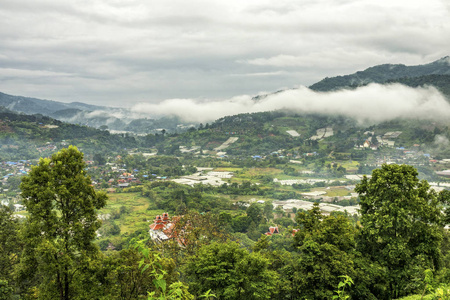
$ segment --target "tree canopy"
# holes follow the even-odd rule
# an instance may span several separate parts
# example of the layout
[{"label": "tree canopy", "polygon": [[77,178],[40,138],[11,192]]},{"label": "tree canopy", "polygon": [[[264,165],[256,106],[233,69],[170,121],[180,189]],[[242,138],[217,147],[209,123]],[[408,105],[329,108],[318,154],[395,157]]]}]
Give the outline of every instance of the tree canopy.
[{"label": "tree canopy", "polygon": [[83,160],[83,154],[71,145],[68,149],[63,149],[49,158],[42,158],[37,166],[33,167],[30,173],[23,178],[21,186],[23,201],[29,214],[24,227],[25,248],[21,262],[23,282],[27,282],[26,278],[32,276],[40,283],[37,289],[39,298],[50,298],[73,299],[74,294],[83,294],[80,289],[86,290],[81,281],[85,280],[89,269],[90,258],[98,254],[98,249],[92,242],[101,223],[97,218],[96,210],[104,206],[106,202],[106,195],[102,192],[96,192],[91,185],[91,180],[85,170],[86,166]]},{"label": "tree canopy", "polygon": [[359,192],[361,209],[361,228],[359,246],[362,253],[381,264],[385,272],[385,276],[388,280],[389,297],[396,298],[408,294],[408,284],[419,272],[429,268],[435,270],[440,268],[441,255],[440,250],[440,245],[442,238],[441,222],[442,218],[441,207],[442,195],[440,196],[431,189],[427,181],[419,181],[417,170],[410,165],[389,165],[385,164],[379,169],[374,170],[370,179],[365,176],[361,183],[356,186],[355,191]]},{"label": "tree canopy", "polygon": [[276,289],[277,283],[279,279],[278,275],[275,271],[269,270],[269,260],[264,257],[258,252],[249,253],[247,249],[241,248],[238,243],[231,242],[225,243],[215,243],[208,245],[202,246],[199,251],[189,262],[187,266],[187,273],[192,282],[192,289],[198,294],[207,292],[209,289],[220,299],[270,299],[272,294]]}]

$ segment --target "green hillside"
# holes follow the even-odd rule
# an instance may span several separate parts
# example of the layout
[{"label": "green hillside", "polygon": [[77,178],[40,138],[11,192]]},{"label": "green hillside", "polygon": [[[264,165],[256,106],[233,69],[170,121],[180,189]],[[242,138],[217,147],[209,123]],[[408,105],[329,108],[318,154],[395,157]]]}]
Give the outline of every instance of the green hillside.
[{"label": "green hillside", "polygon": [[[421,120],[400,119],[378,124],[361,124],[349,117],[312,114],[289,114],[281,111],[234,115],[221,118],[210,124],[201,124],[199,128],[192,128],[183,133],[160,133],[137,136],[126,134],[111,134],[107,131],[66,123],[40,115],[30,115],[18,114],[4,109],[0,114],[1,129],[0,134],[3,145],[59,143],[63,141],[79,146],[89,153],[97,151],[119,151],[139,147],[156,147],[161,154],[181,154],[180,149],[195,149],[209,155],[224,153],[228,156],[241,157],[264,156],[281,150],[294,156],[314,152],[324,156],[333,153],[342,153],[359,158],[364,152],[354,146],[363,145],[366,140],[374,138],[373,145],[385,149],[379,139],[389,132],[400,131],[400,135],[392,139],[392,146],[410,148],[420,144],[420,150],[439,155],[450,155],[450,150],[435,143],[436,136],[450,139],[448,124]],[[145,125],[136,121],[134,124],[141,126]],[[163,121],[152,125],[164,125]],[[221,145],[229,140],[226,146]],[[329,132],[324,134],[324,130]]]},{"label": "green hillside", "polygon": [[[371,83],[385,83],[396,79],[420,77],[431,75],[450,75],[450,69],[449,56],[428,64],[415,66],[407,66],[400,64],[384,64],[368,68],[363,71],[359,71],[353,74],[328,78],[328,77],[310,86],[311,89],[317,91],[331,91],[349,87],[355,87],[365,85]],[[428,78],[425,80],[440,82],[445,81],[447,86],[449,83],[448,78]],[[428,81],[427,84],[431,84]]]},{"label": "green hillside", "polygon": [[[222,152],[216,149],[229,139],[233,137],[238,139],[223,150],[227,155],[248,157],[255,155],[267,155],[282,149],[293,154],[300,154],[310,152],[316,152],[326,155],[332,152],[341,152],[359,155],[361,151],[355,149],[355,145],[363,145],[365,141],[373,136],[382,136],[389,132],[396,131],[401,131],[400,135],[395,138],[395,147],[412,147],[419,144],[423,150],[432,151],[443,154],[449,152],[447,149],[441,149],[434,143],[436,135],[450,138],[447,124],[428,121],[400,119],[378,124],[360,124],[353,119],[345,117],[319,115],[315,114],[293,115],[280,112],[266,112],[264,113],[243,114],[222,118],[211,124],[207,124],[197,130],[190,130],[183,134],[168,135],[163,143],[159,144],[160,150],[172,154],[181,147],[191,148],[196,146],[205,151]],[[332,128],[332,135],[316,139],[312,138],[323,128]],[[295,131],[299,136],[293,136],[287,131]]]},{"label": "green hillside", "polygon": [[386,81],[387,84],[392,83],[398,83],[412,87],[434,86],[450,99],[450,75],[424,75],[426,76],[412,77],[406,77],[397,79],[393,79]]},{"label": "green hillside", "polygon": [[62,146],[72,144],[77,146],[82,149],[87,153],[102,152],[120,151],[125,148],[132,148],[138,146],[138,142],[134,137],[122,135],[114,135],[106,131],[99,130],[91,127],[75,125],[59,121],[52,118],[37,114],[33,115],[19,114],[1,107],[0,114],[0,141],[2,146],[0,149],[0,158],[7,159],[17,159],[38,158],[41,153],[37,149],[44,149],[49,145],[53,145],[57,144]]}]

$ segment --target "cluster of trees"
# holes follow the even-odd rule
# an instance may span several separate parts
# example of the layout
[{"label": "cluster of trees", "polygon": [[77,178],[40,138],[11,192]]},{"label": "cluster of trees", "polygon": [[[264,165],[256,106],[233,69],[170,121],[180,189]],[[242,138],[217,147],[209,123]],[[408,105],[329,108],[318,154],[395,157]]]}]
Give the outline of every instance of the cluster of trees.
[{"label": "cluster of trees", "polygon": [[121,158],[122,159],[118,162],[131,171],[136,169],[141,170],[145,170],[146,173],[151,174],[156,174],[159,176],[175,176],[188,175],[197,172],[196,168],[188,164],[183,164],[177,157],[171,156],[161,155],[153,156],[146,158],[141,154],[136,155],[127,155]]},{"label": "cluster of trees", "polygon": [[397,79],[388,80],[386,83],[400,83],[409,86],[414,87],[433,86],[440,90],[444,95],[450,96],[450,88],[448,83],[450,82],[450,75],[431,74],[433,75],[427,75],[415,77],[404,77]]},{"label": "cluster of trees", "polygon": [[170,212],[182,213],[183,211],[193,209],[203,212],[236,209],[237,206],[232,204],[231,200],[240,195],[256,195],[273,198],[282,200],[298,198],[301,196],[294,191],[279,191],[275,188],[263,188],[246,180],[240,184],[236,183],[225,183],[217,187],[209,185],[197,184],[192,187],[180,184],[170,181],[156,181],[145,184],[142,189],[142,195],[148,197],[151,202],[155,205],[148,208],[152,209],[157,208],[166,210]]},{"label": "cluster of trees", "polygon": [[221,209],[231,209],[231,202],[229,199],[206,193],[202,185],[196,185],[195,187],[191,187],[170,181],[154,181],[143,186],[142,195],[148,197],[156,207],[149,207],[149,209],[156,208],[163,209],[169,212],[181,214],[188,210],[194,209],[198,211],[205,212]]}]

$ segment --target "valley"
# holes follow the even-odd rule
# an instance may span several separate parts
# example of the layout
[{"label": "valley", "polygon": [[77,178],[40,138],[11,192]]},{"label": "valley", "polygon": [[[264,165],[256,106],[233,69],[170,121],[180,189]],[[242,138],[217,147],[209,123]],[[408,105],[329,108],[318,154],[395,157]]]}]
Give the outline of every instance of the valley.
[{"label": "valley", "polygon": [[[17,265],[18,270],[28,270],[26,274],[16,272],[16,255],[25,261],[31,257],[18,239],[10,240],[5,237],[19,237],[19,232],[31,232],[40,225],[42,235],[52,232],[42,244],[37,233],[26,237],[27,248],[41,247],[37,253],[51,253],[63,239],[95,254],[90,262],[80,262],[91,271],[83,274],[97,285],[91,289],[112,299],[121,293],[144,299],[150,290],[161,295],[165,292],[152,279],[158,280],[185,295],[206,295],[211,291],[222,299],[242,299],[239,295],[227,291],[232,281],[216,283],[215,276],[238,276],[245,297],[260,299],[329,299],[344,280],[353,280],[354,287],[348,292],[355,299],[391,299],[409,295],[418,299],[427,270],[435,267],[436,282],[445,286],[449,271],[448,225],[450,184],[450,121],[430,115],[402,115],[384,120],[354,117],[350,114],[291,110],[286,108],[224,116],[207,123],[182,121],[176,116],[165,116],[159,119],[119,119],[122,111],[79,103],[61,104],[0,94],[0,100],[8,104],[0,112],[0,193],[2,230],[8,255],[0,257],[0,265],[8,269],[8,280],[18,293],[25,295],[33,289],[21,285],[32,281],[28,265]],[[423,67],[390,66],[400,78],[387,75],[376,81],[376,72],[386,72],[386,66],[367,70],[348,77],[326,79],[310,87],[324,93],[339,90],[354,90],[375,83],[388,86],[395,84],[426,85],[436,80],[440,97],[447,97],[448,73],[439,61]],[[79,213],[79,206],[56,208],[59,202],[73,200],[86,206],[85,215],[91,218],[59,223],[61,218]],[[66,261],[46,259],[54,267],[79,260],[78,249],[53,253]],[[92,240],[72,240],[71,236],[85,230]],[[78,278],[74,288],[82,295],[84,278]],[[129,287],[126,275],[134,278],[132,282],[142,287],[139,291]],[[253,100],[259,103],[272,96],[268,93]],[[385,278],[397,282],[398,287],[389,286]],[[382,251],[397,244],[396,252]],[[69,233],[60,236],[56,227]],[[416,79],[406,78],[406,74],[414,74]],[[96,202],[95,210],[87,204]]]}]

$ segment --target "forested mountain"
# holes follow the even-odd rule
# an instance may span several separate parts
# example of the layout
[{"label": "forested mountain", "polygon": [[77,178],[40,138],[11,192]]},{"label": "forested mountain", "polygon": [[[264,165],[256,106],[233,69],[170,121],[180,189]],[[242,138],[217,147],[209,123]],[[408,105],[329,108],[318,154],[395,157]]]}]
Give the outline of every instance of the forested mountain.
[{"label": "forested mountain", "polygon": [[96,129],[91,127],[67,123],[39,114],[29,115],[16,113],[5,108],[0,108],[0,142],[2,146],[0,149],[0,160],[15,159],[22,159],[35,158],[39,157],[38,148],[42,147],[47,148],[46,144],[54,146],[57,143],[63,146],[70,144],[76,145],[89,153],[107,151],[120,151],[121,149],[140,146],[135,138],[128,135],[122,135],[110,134],[108,131]]},{"label": "forested mountain", "polygon": [[108,129],[116,131],[126,131],[141,134],[154,133],[162,129],[173,132],[180,132],[188,128],[184,122],[178,118],[173,116],[165,116],[155,119],[135,114],[124,108],[116,108],[92,105],[79,102],[65,103],[54,101],[18,96],[14,96],[2,93],[0,93],[0,106],[4,107],[12,111],[31,115],[35,114],[39,114],[53,118],[62,121],[74,124],[85,125],[90,127]]},{"label": "forested mountain", "polygon": [[0,105],[12,111],[28,114],[39,114],[57,119],[63,121],[75,124],[85,125],[98,128],[104,125],[112,127],[112,129],[119,130],[123,130],[127,123],[127,119],[122,120],[113,115],[118,113],[118,114],[126,116],[126,110],[121,108],[114,108],[87,104],[80,102],[65,103],[56,101],[39,99],[19,96],[14,96],[0,93]]},{"label": "forested mountain", "polygon": [[[450,212],[450,121],[443,118],[414,119],[410,116],[377,122],[335,113],[297,113],[282,110],[224,116],[208,124],[183,124],[175,115],[154,119],[125,110],[74,102],[68,103],[0,94],[0,299],[201,299],[362,299],[450,299]],[[384,64],[349,75],[325,79],[309,87],[318,92],[353,89],[372,83],[406,85],[412,87],[433,86],[450,96],[450,57],[445,57],[430,64],[414,66]],[[263,101],[267,94],[252,98],[256,102]]]},{"label": "forested mountain", "polygon": [[95,110],[106,109],[106,107],[91,105],[79,102],[65,103],[56,101],[39,99],[27,97],[18,96],[14,96],[6,94],[0,92],[0,105],[9,109],[13,111],[26,113],[27,114],[40,114],[49,116],[54,113],[61,110],[72,109],[92,111]]},{"label": "forested mountain", "polygon": [[405,77],[397,79],[392,79],[385,82],[387,83],[398,83],[412,87],[433,86],[435,87],[448,97],[450,97],[450,75],[436,75],[427,75],[416,77]]},{"label": "forested mountain", "polygon": [[[404,80],[401,78],[409,78],[420,77],[430,75],[450,75],[450,57],[447,56],[434,62],[425,65],[409,66],[401,64],[384,64],[368,68],[363,71],[359,71],[353,74],[328,78],[328,77],[310,86],[309,88],[316,91],[331,91],[349,87],[355,87],[365,85],[371,83],[385,83],[397,80],[402,84]],[[432,82],[437,81],[442,82],[443,80],[448,87],[449,84],[449,77],[443,77],[439,78],[429,77],[422,80],[428,81],[425,84],[432,84]]]}]

